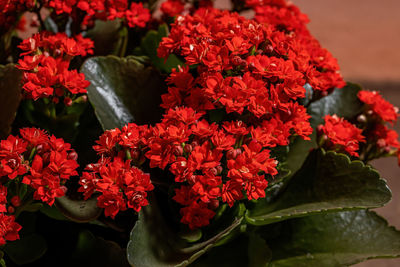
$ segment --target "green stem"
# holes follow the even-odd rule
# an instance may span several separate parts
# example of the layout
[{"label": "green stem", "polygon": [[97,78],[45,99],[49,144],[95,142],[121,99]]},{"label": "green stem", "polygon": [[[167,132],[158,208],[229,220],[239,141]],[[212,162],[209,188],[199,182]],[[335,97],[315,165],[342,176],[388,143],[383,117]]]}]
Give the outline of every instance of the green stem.
[{"label": "green stem", "polygon": [[51,103],[50,108],[50,116],[52,119],[56,119],[57,115],[56,117],[56,111],[55,104],[53,103]]},{"label": "green stem", "polygon": [[131,154],[128,148],[127,150],[126,148],[125,152],[127,160],[131,160],[132,159]]},{"label": "green stem", "polygon": [[35,146],[31,151],[31,152],[28,159],[30,162],[32,160],[34,155],[35,155],[37,149],[36,148]]},{"label": "green stem", "polygon": [[33,203],[33,198],[31,199],[22,205],[16,208],[15,217],[15,218],[19,218],[18,217],[24,210],[24,209]]},{"label": "green stem", "polygon": [[124,57],[127,49],[128,43],[128,31],[127,27],[123,26],[122,27],[119,32],[120,32],[120,37],[117,54],[120,57]]}]

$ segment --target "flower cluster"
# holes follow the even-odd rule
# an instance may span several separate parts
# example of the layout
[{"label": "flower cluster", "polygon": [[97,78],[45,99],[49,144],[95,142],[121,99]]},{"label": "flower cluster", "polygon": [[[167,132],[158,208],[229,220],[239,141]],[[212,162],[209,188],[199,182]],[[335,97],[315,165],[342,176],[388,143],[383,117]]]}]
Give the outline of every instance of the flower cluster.
[{"label": "flower cluster", "polygon": [[15,216],[13,215],[16,207],[20,206],[20,199],[17,195],[13,197],[7,196],[7,187],[0,184],[0,246],[4,245],[8,241],[13,241],[19,239],[18,231],[22,228],[19,224],[15,222]]},{"label": "flower cluster", "polygon": [[365,143],[365,137],[361,134],[362,130],[357,127],[346,120],[335,115],[332,116],[328,115],[324,117],[325,125],[321,125],[318,127],[319,135],[321,135],[322,146],[327,149],[337,151],[344,151],[353,156],[359,157],[359,154],[357,152],[359,149],[359,143]]},{"label": "flower cluster", "polygon": [[144,7],[142,3],[133,2],[129,4],[130,1],[126,0],[67,0],[69,1],[57,0],[24,1],[20,0],[0,0],[0,7],[2,11],[0,15],[0,27],[6,29],[15,24],[15,20],[25,11],[35,11],[39,12],[40,8],[44,7],[52,11],[57,15],[64,14],[70,16],[76,21],[82,22],[82,26],[90,26],[94,24],[94,20],[98,19],[105,20],[113,20],[117,18],[122,20],[130,27],[139,27],[144,28],[151,18],[150,11]]},{"label": "flower cluster", "polygon": [[[305,96],[306,72],[299,68],[296,62],[285,55],[274,51],[282,46],[287,47],[293,44],[286,39],[277,40],[277,36],[286,37],[282,33],[269,26],[245,19],[237,14],[208,8],[201,8],[192,15],[178,16],[172,27],[170,35],[162,40],[158,50],[159,56],[164,57],[174,53],[185,58],[185,64],[194,66],[191,71],[188,66],[173,71],[167,80],[169,84],[168,93],[162,96],[162,106],[168,110],[162,123],[155,127],[161,127],[159,138],[149,141],[150,151],[145,154],[151,159],[151,167],[157,166],[163,168],[170,163],[170,170],[175,176],[175,181],[184,183],[176,192],[174,199],[185,207],[181,209],[182,221],[192,228],[207,225],[220,199],[232,206],[235,202],[244,198],[251,200],[264,197],[267,184],[266,178],[277,174],[277,161],[270,156],[270,149],[279,146],[289,145],[291,135],[297,135],[307,140],[313,131],[308,121],[309,117],[304,106],[299,105],[297,100]],[[173,113],[176,118],[183,111],[189,114],[195,112],[197,123],[191,124],[168,119]],[[167,132],[174,128],[184,130],[175,142],[169,139],[173,135]],[[185,151],[182,155],[173,153],[176,149]],[[162,165],[153,163],[159,158],[164,161]],[[212,166],[207,162],[213,160]],[[206,159],[206,164],[200,163]]]},{"label": "flower cluster", "polygon": [[174,17],[180,15],[188,13],[192,13],[194,12],[199,8],[209,7],[209,8],[213,7],[213,1],[211,0],[201,0],[197,1],[183,0],[166,0],[161,4],[160,9],[160,10],[168,22],[168,18]]},{"label": "flower cluster", "polygon": [[225,121],[220,124],[208,122],[204,117],[204,112],[195,112],[192,108],[182,107],[181,108],[169,109],[160,123],[150,129],[151,135],[148,142],[148,149],[145,156],[150,159],[150,168],[156,167],[164,169],[168,166],[169,171],[174,175],[175,182],[181,185],[175,189],[174,200],[183,206],[181,213],[182,217],[181,222],[188,224],[191,229],[209,225],[209,221],[215,214],[214,210],[219,206],[219,200],[233,206],[234,202],[245,198],[251,200],[265,197],[265,190],[268,184],[266,177],[277,174],[277,161],[270,157],[270,151],[254,138],[251,137],[251,128],[241,121]]},{"label": "flower cluster", "polygon": [[255,13],[255,20],[260,23],[265,23],[272,26],[276,32],[271,37],[271,49],[273,53],[285,56],[293,61],[297,69],[305,73],[306,82],[310,84],[313,89],[325,92],[330,92],[334,87],[341,88],[346,84],[339,72],[339,67],[336,60],[329,51],[321,47],[318,41],[311,35],[306,26],[309,21],[306,15],[301,12],[298,7],[289,1],[281,0],[246,0],[246,4],[254,9]]},{"label": "flower cluster", "polygon": [[53,102],[58,103],[61,97],[63,98],[65,105],[72,105],[72,98],[77,94],[86,93],[86,88],[90,83],[85,80],[84,74],[76,72],[78,70],[69,70],[70,62],[73,57],[78,56],[85,56],[93,53],[93,43],[90,39],[84,38],[80,35],[69,39],[65,33],[58,33],[53,35],[49,33],[43,32],[39,34],[36,34],[32,37],[25,40],[18,47],[25,52],[22,53],[23,58],[18,61],[17,67],[24,71],[23,83],[23,87],[26,97],[35,100],[39,98],[51,98]]},{"label": "flower cluster", "polygon": [[[16,23],[18,21],[19,15],[28,10],[32,9],[35,5],[35,1],[33,0],[12,0],[14,1],[6,0],[0,0],[0,10],[2,11],[0,14],[0,33],[7,31],[14,26],[17,26]],[[23,20],[22,16],[19,21]]]},{"label": "flower cluster", "polygon": [[18,232],[23,228],[16,222],[15,221],[15,216],[11,215],[8,215],[2,212],[0,212],[0,246],[5,245],[7,240],[8,241],[13,241],[19,239],[19,235]]},{"label": "flower cluster", "polygon": [[366,162],[379,157],[391,155],[397,155],[400,163],[400,144],[397,132],[389,128],[386,124],[394,124],[398,116],[398,109],[384,99],[378,92],[362,90],[358,92],[358,99],[365,104],[361,113],[357,117],[356,126],[345,120],[334,115],[325,117],[325,125],[319,125],[318,129],[320,145],[327,149],[339,151],[344,151],[353,156],[359,157]]},{"label": "flower cluster", "polygon": [[147,127],[143,126],[138,126],[132,123],[125,126],[122,130],[116,129],[107,131],[101,136],[94,148],[101,157],[97,163],[88,165],[80,180],[80,185],[79,192],[83,192],[86,200],[94,193],[101,193],[97,200],[98,206],[105,209],[105,215],[114,218],[118,212],[131,208],[139,212],[142,206],[148,205],[147,192],[153,190],[154,186],[151,184],[150,175],[145,173],[137,167],[144,161],[144,156],[141,152],[146,143],[146,137]]},{"label": "flower cluster", "polygon": [[365,91],[363,90],[358,93],[358,98],[369,107],[366,108],[368,109],[367,113],[370,117],[374,117],[374,120],[378,120],[380,121],[393,123],[397,120],[398,114],[397,115],[398,110],[390,103],[384,99],[382,97],[378,92],[374,91]]},{"label": "flower cluster", "polygon": [[398,108],[394,107],[391,103],[383,99],[379,93],[375,91],[359,91],[358,96],[361,102],[365,103],[365,109],[362,115],[363,119],[368,125],[363,134],[365,135],[368,143],[375,144],[365,152],[366,156],[372,158],[380,157],[380,156],[397,154],[400,166],[400,144],[398,140],[398,135],[396,131],[390,129],[385,125],[388,123],[393,125],[396,121],[398,116]]},{"label": "flower cluster", "polygon": [[160,9],[163,14],[169,17],[173,17],[181,14],[184,10],[184,1],[180,0],[167,0],[161,4]]},{"label": "flower cluster", "polygon": [[142,3],[133,2],[129,5],[127,0],[113,1],[115,0],[78,0],[77,7],[81,10],[86,12],[87,16],[84,21],[84,24],[91,20],[93,21],[94,18],[98,19],[102,19],[113,20],[119,18],[125,20],[129,27],[139,27],[144,28],[151,17],[150,12],[147,8],[144,8]]},{"label": "flower cluster", "polygon": [[70,145],[62,140],[53,136],[49,136],[42,130],[34,128],[21,128],[20,133],[21,137],[10,135],[6,140],[2,140],[0,144],[0,177],[7,177],[12,180],[18,179],[17,184],[22,176],[22,183],[29,185],[34,191],[33,198],[44,202],[52,206],[56,197],[60,197],[65,194],[66,188],[63,184],[72,176],[77,175],[76,169],[78,165],[76,161],[77,155]]},{"label": "flower cluster", "polygon": [[50,0],[45,2],[47,7],[53,8],[56,14],[66,14],[71,15],[76,19],[84,11],[84,15],[82,21],[82,25],[92,25],[95,19],[108,20],[113,20],[117,18],[122,19],[130,27],[145,27],[147,22],[151,19],[150,11],[146,8],[144,8],[142,3],[133,2],[129,5],[130,1],[126,0],[71,0],[67,1],[59,0]]}]

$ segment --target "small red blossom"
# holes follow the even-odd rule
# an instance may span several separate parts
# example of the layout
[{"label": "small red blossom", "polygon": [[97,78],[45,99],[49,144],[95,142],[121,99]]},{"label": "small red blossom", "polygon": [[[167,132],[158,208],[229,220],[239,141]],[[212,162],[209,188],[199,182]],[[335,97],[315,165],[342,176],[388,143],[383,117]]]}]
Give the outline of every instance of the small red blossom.
[{"label": "small red blossom", "polygon": [[[65,195],[65,190],[63,184],[72,176],[78,175],[76,171],[78,164],[76,161],[76,152],[71,148],[70,144],[66,143],[61,139],[58,139],[53,136],[49,137],[45,131],[34,128],[20,128],[21,138],[10,135],[6,140],[2,140],[0,144],[0,176],[8,176],[9,179],[13,179],[19,176],[23,177],[22,182],[29,185],[35,190],[34,195],[34,199],[43,201],[52,206],[56,197],[60,197]],[[14,197],[12,203],[16,207],[18,202]]]},{"label": "small red blossom", "polygon": [[385,100],[383,98],[378,92],[374,91],[365,91],[363,90],[358,93],[358,98],[363,102],[368,105],[369,108],[373,113],[384,121],[393,123],[397,120],[398,114],[397,115],[398,109],[399,108],[394,107],[392,104]]},{"label": "small red blossom", "polygon": [[141,27],[141,28],[145,27],[147,22],[149,21],[151,17],[150,12],[148,9],[144,8],[142,3],[138,3],[132,2],[130,8],[131,9],[126,10],[125,17],[127,21],[128,26],[131,27]]},{"label": "small red blossom", "polygon": [[328,149],[343,151],[347,152],[352,156],[359,156],[357,152],[359,148],[359,143],[365,143],[365,137],[361,134],[362,130],[358,128],[346,120],[335,115],[331,116],[327,114],[324,119],[325,121],[325,125],[319,125],[318,129],[320,133],[325,135],[327,140],[324,142],[324,146]]},{"label": "small red blossom", "polygon": [[18,232],[23,228],[19,224],[15,222],[15,217],[12,215],[7,215],[3,213],[0,213],[0,245],[5,245],[7,240],[8,241],[14,241],[20,238]]},{"label": "small red blossom", "polygon": [[205,204],[198,204],[197,202],[193,202],[191,205],[181,209],[181,211],[182,217],[181,222],[185,224],[188,224],[190,229],[193,229],[208,225],[209,224],[209,220],[215,215],[215,212],[214,212],[208,208]]},{"label": "small red blossom", "polygon": [[145,173],[134,165],[143,163],[141,149],[147,142],[146,137],[148,132],[148,128],[144,126],[138,126],[134,123],[130,123],[121,130],[117,129],[106,131],[96,143],[99,144],[92,147],[102,156],[96,164],[89,164],[86,168],[87,172],[82,173],[79,183],[82,186],[77,190],[83,193],[86,200],[94,193],[100,193],[97,204],[100,207],[105,209],[105,215],[114,218],[120,211],[124,211],[129,208],[139,212],[143,206],[149,205],[146,193],[154,189],[150,179],[150,175]]},{"label": "small red blossom", "polygon": [[184,8],[184,3],[180,0],[168,0],[162,3],[160,8],[163,13],[164,14],[170,17],[175,17],[173,16],[179,15],[183,12]]},{"label": "small red blossom", "polygon": [[90,83],[86,81],[83,74],[79,73],[75,70],[69,70],[70,60],[76,56],[85,56],[93,53],[93,43],[90,39],[84,38],[80,35],[75,38],[70,38],[65,34],[59,33],[52,35],[47,32],[36,34],[34,36],[23,41],[19,46],[24,51],[21,55],[25,56],[19,60],[17,67],[24,70],[23,83],[24,92],[26,97],[36,100],[40,98],[53,98],[53,102],[61,97],[68,99],[78,94],[86,93],[86,88]]}]

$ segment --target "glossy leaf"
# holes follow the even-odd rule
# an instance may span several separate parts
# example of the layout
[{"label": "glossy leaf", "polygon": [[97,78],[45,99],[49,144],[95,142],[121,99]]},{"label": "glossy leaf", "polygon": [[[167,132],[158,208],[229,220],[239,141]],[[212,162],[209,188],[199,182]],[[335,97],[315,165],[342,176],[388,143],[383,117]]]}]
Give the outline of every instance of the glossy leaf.
[{"label": "glossy leaf", "polygon": [[[400,256],[400,232],[393,227],[389,227],[385,220],[373,212],[365,210],[351,211],[323,214],[290,220],[274,225],[262,228],[262,233],[266,238],[272,253],[272,260],[269,266],[274,267],[287,267],[291,266],[306,267],[314,267],[327,266],[331,267],[348,266],[368,259],[384,257],[396,257]],[[281,233],[277,235],[273,234],[277,231]]]},{"label": "glossy leaf", "polygon": [[227,236],[241,224],[243,217],[235,219],[232,224],[211,238],[201,243],[193,243],[189,244],[179,237],[167,224],[164,220],[154,201],[152,201],[152,205],[143,208],[139,215],[139,219],[136,224],[131,233],[131,237],[127,249],[128,262],[135,267],[143,267],[186,266],[193,262],[202,255],[211,249],[219,241]]},{"label": "glossy leaf", "polygon": [[102,238],[94,236],[89,230],[84,230],[79,233],[78,238],[76,245],[75,251],[73,251],[72,255],[68,260],[68,266],[116,266],[120,267],[129,266],[125,255],[125,251],[116,243],[111,241],[105,240]]},{"label": "glossy leaf", "polygon": [[267,205],[258,205],[247,213],[246,219],[249,223],[257,225],[263,225],[291,218],[304,216],[315,213],[344,210],[380,207],[387,203],[391,198],[391,193],[385,182],[374,169],[360,161],[350,161],[349,157],[343,154],[339,154],[330,151],[325,153],[323,150],[314,150],[308,157],[302,168],[298,171],[290,181],[286,188],[276,200]]},{"label": "glossy leaf", "polygon": [[130,122],[135,122],[141,124],[158,122],[161,117],[162,111],[160,107],[161,99],[160,95],[165,92],[165,84],[162,78],[157,71],[140,63],[136,60],[130,57],[124,58],[120,58],[112,56],[106,57],[96,57],[88,59],[83,65],[81,70],[85,75],[86,79],[92,84],[87,88],[89,99],[93,106],[98,119],[104,129],[120,128]]},{"label": "glossy leaf", "polygon": [[11,130],[11,124],[13,123],[21,98],[21,85],[22,71],[18,70],[13,64],[9,64],[5,66],[0,64],[0,92],[2,97],[0,99],[0,139],[5,139],[10,134]]},{"label": "glossy leaf", "polygon": [[267,264],[271,259],[272,254],[265,240],[255,233],[250,233],[249,236],[248,247],[247,245],[248,251],[248,255],[249,261],[248,266],[251,267],[255,267],[266,266]]},{"label": "glossy leaf", "polygon": [[95,55],[109,55],[111,54],[116,55],[120,55],[123,49],[124,38],[128,37],[124,35],[123,27],[119,18],[114,20],[110,21],[95,20],[95,26],[87,32],[87,37],[94,41],[94,47]]},{"label": "glossy leaf", "polygon": [[47,205],[43,205],[40,210],[40,212],[41,212],[50,218],[54,219],[55,220],[64,220],[69,221],[69,219],[62,214],[56,206],[56,205],[51,206]]},{"label": "glossy leaf", "polygon": [[8,257],[14,262],[19,265],[30,263],[35,261],[39,259],[46,253],[47,249],[47,244],[45,239],[41,235],[34,233],[21,237],[21,239],[11,242],[7,243],[4,249]]},{"label": "glossy leaf", "polygon": [[[102,213],[102,209],[97,206],[97,198],[91,198],[85,201],[83,200],[73,200],[65,196],[57,198],[55,203],[57,208],[64,216],[73,221],[82,223],[85,222],[89,222],[95,220]],[[50,213],[52,214],[48,216],[54,215],[54,213]]]}]

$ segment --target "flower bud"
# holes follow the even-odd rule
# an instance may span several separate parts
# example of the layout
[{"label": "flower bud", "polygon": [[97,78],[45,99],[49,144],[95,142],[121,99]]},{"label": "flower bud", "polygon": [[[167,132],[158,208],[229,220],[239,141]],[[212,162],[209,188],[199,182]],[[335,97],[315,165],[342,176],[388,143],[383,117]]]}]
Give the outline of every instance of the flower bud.
[{"label": "flower bud", "polygon": [[219,201],[216,199],[214,199],[210,201],[208,205],[208,209],[209,208],[212,210],[214,210],[218,208],[219,206]]},{"label": "flower bud", "polygon": [[15,208],[13,206],[9,206],[7,209],[8,213],[10,213],[11,214],[15,212]]},{"label": "flower bud", "polygon": [[212,168],[208,171],[213,175],[216,176],[218,174],[218,170],[216,168]]},{"label": "flower bud", "polygon": [[367,122],[367,117],[363,114],[362,114],[357,117],[357,121],[363,123]]},{"label": "flower bud", "polygon": [[68,153],[67,158],[67,159],[76,161],[78,158],[78,154],[74,151],[72,151]]},{"label": "flower bud", "polygon": [[66,194],[68,190],[66,186],[60,186],[60,189],[64,192],[64,196]]},{"label": "flower bud", "polygon": [[134,149],[130,151],[131,155],[131,158],[134,160],[139,160],[140,156],[141,155],[139,150],[138,149]]},{"label": "flower bud", "polygon": [[237,157],[237,153],[236,149],[232,149],[230,150],[226,153],[226,157],[228,160],[235,159]]},{"label": "flower bud", "polygon": [[71,106],[72,104],[72,99],[68,97],[65,97],[64,100],[64,104],[67,106]]},{"label": "flower bud", "polygon": [[216,167],[217,171],[217,175],[220,175],[221,174],[223,170],[222,165],[221,167],[220,165]]},{"label": "flower bud", "polygon": [[185,153],[189,153],[192,152],[193,148],[191,144],[186,144],[184,148]]},{"label": "flower bud", "polygon": [[182,146],[175,146],[174,151],[173,149],[173,154],[176,156],[182,156],[183,154],[183,150]]},{"label": "flower bud", "polygon": [[11,199],[11,204],[15,207],[19,207],[21,204],[21,200],[19,196],[13,196]]},{"label": "flower bud", "polygon": [[274,49],[272,45],[268,45],[265,47],[265,51],[267,54],[271,54],[272,53]]}]

